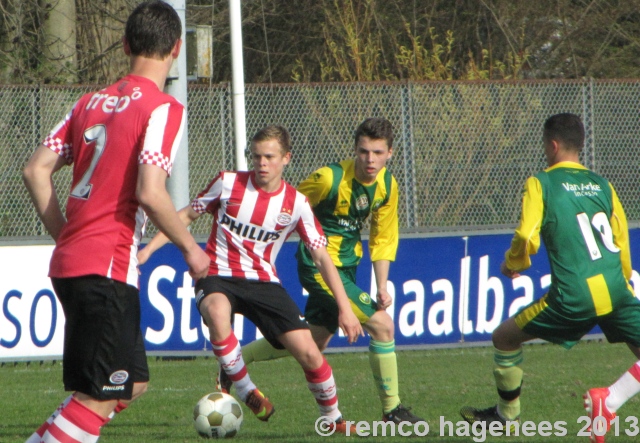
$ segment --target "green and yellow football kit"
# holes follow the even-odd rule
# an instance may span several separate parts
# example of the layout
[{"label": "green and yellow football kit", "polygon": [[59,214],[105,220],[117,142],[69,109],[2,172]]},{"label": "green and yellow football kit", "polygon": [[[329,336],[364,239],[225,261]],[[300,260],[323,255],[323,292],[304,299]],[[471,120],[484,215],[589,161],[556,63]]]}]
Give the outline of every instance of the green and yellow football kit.
[{"label": "green and yellow football kit", "polygon": [[[519,272],[531,266],[530,255],[537,253],[542,238],[547,252],[551,270],[551,283],[548,293],[519,312],[514,319],[517,326],[527,334],[570,348],[595,326],[599,325],[609,342],[627,342],[640,347],[640,301],[635,297],[629,282],[632,273],[626,216],[614,188],[607,180],[579,164],[572,162],[560,162],[528,179],[524,188],[521,219],[505,258],[507,269]],[[522,348],[512,351],[494,350],[494,374],[500,396],[498,408],[501,414],[510,420],[520,414],[519,396],[522,379],[521,363],[523,359]]]},{"label": "green and yellow football kit", "polygon": [[[347,160],[321,168],[313,173],[297,187],[307,197],[328,239],[328,252],[337,268],[352,308],[361,323],[365,324],[378,308],[367,292],[356,285],[356,269],[363,255],[360,232],[369,216],[371,216],[369,246],[371,261],[384,260],[395,261],[399,239],[398,216],[398,188],[395,179],[386,168],[382,168],[373,184],[363,184],[355,178],[354,160]],[[333,295],[317,269],[304,245],[300,244],[297,253],[299,278],[302,286],[310,293],[305,310],[305,318],[311,325],[323,326],[333,334],[338,328],[338,308]],[[374,380],[385,415],[399,406],[397,363],[394,341],[384,342],[371,339],[369,345],[369,360]]]},{"label": "green and yellow football kit", "polygon": [[[394,261],[398,246],[398,192],[396,180],[386,168],[382,168],[373,184],[364,185],[355,178],[354,160],[346,160],[339,163],[330,164],[314,172],[298,186],[298,190],[308,198],[316,217],[320,223],[328,240],[327,249],[340,275],[354,312],[363,324],[376,312],[376,305],[367,292],[359,288],[355,283],[356,269],[362,257],[361,231],[367,218],[371,215],[369,250],[372,261],[383,260]],[[333,295],[320,275],[304,245],[300,243],[297,253],[299,278],[303,286],[309,293],[305,314],[307,321],[312,324],[324,326],[332,333],[338,329],[338,310]]]},{"label": "green and yellow football kit", "polygon": [[515,317],[516,323],[524,332],[570,348],[598,323],[610,342],[627,341],[640,346],[640,311],[625,307],[639,304],[628,281],[631,276],[631,261],[626,216],[615,191],[608,181],[579,164],[563,161],[528,179],[525,186],[521,220],[505,258],[507,267],[512,270],[520,271],[530,267],[530,255],[537,252],[541,236],[547,250],[551,271],[551,285],[546,295],[526,308]]}]

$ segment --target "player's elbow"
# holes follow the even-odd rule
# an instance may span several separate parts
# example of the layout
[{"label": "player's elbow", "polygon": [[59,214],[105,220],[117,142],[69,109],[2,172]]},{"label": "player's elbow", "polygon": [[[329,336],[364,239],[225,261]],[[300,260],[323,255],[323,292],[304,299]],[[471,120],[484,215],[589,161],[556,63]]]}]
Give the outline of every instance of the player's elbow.
[{"label": "player's elbow", "polygon": [[[46,171],[33,162],[29,162],[22,171],[22,175],[23,181],[26,187],[31,190],[41,188],[40,182],[46,175]],[[46,179],[48,180],[48,175]]]},{"label": "player's elbow", "polygon": [[312,258],[312,259],[315,266],[320,272],[324,270],[324,263],[322,259],[316,258]]},{"label": "player's elbow", "polygon": [[28,188],[30,188],[36,177],[35,173],[34,168],[31,164],[27,164],[23,170],[22,173],[22,177],[23,181]]},{"label": "player's elbow", "polygon": [[327,265],[327,260],[331,260],[325,248],[319,248],[311,251],[311,256],[312,260],[318,271],[322,273],[326,269]]},{"label": "player's elbow", "polygon": [[147,213],[153,209],[157,204],[161,197],[161,191],[152,187],[137,187],[136,192],[136,196],[138,201],[142,207]]}]

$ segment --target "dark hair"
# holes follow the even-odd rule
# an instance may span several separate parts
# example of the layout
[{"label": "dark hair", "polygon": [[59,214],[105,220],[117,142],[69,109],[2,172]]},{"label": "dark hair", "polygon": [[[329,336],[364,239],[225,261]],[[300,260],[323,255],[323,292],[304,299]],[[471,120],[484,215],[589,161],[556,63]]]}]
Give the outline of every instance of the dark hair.
[{"label": "dark hair", "polygon": [[276,125],[270,125],[263,128],[256,133],[251,140],[252,144],[259,142],[270,140],[276,140],[280,144],[283,155],[291,151],[291,142],[290,135],[286,128],[282,126]]},{"label": "dark hair", "polygon": [[369,138],[378,140],[383,139],[387,142],[388,147],[392,149],[394,139],[393,128],[392,124],[385,118],[367,118],[357,127],[355,134],[355,145],[357,146],[360,137],[365,136],[369,137]]},{"label": "dark hair", "polygon": [[132,55],[153,58],[164,58],[170,54],[177,41],[181,38],[182,28],[180,19],[174,8],[163,1],[156,0],[140,3],[131,13],[127,21],[125,31],[125,38],[130,48]]},{"label": "dark hair", "polygon": [[560,142],[570,149],[581,151],[584,145],[585,133],[583,123],[578,115],[570,113],[562,113],[551,116],[547,119],[544,124],[543,138],[545,143],[551,140],[555,140]]}]

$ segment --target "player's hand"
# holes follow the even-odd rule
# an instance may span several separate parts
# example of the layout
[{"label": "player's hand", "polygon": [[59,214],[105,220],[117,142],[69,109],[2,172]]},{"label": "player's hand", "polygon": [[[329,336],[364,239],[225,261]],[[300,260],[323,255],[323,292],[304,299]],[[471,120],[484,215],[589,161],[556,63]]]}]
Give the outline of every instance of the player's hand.
[{"label": "player's hand", "polygon": [[511,279],[515,278],[520,276],[519,272],[510,270],[506,265],[506,262],[502,262],[500,268],[502,274]]},{"label": "player's hand", "polygon": [[197,280],[206,277],[207,275],[210,263],[210,258],[198,245],[190,250],[184,253],[184,257],[189,269],[189,273],[192,279]]},{"label": "player's hand", "polygon": [[377,292],[376,301],[377,306],[377,310],[385,310],[391,306],[393,300],[391,296],[386,289],[379,288]]},{"label": "player's hand", "polygon": [[138,249],[137,257],[138,265],[140,266],[146,263],[149,259],[150,255],[148,251],[151,250],[148,248]]},{"label": "player's hand", "polygon": [[138,263],[137,270],[138,274],[141,275],[140,266],[147,262],[151,254],[149,253],[150,249],[151,248],[146,248],[142,249],[139,249],[137,255],[137,259]]},{"label": "player's hand", "polygon": [[360,336],[364,336],[364,332],[361,324],[357,317],[350,308],[344,312],[340,312],[338,318],[338,323],[340,328],[348,339],[349,344],[353,344]]}]

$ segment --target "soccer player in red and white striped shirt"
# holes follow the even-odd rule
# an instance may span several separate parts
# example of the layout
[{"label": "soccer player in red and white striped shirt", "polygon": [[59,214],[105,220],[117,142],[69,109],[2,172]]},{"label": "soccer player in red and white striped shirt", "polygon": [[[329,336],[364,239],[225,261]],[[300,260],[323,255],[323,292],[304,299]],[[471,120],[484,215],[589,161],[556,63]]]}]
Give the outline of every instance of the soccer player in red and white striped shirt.
[{"label": "soccer player in red and white striped shirt", "polygon": [[[339,310],[339,325],[352,343],[364,332],[353,312],[337,271],[326,249],[326,238],[305,196],[282,179],[283,168],[291,159],[290,136],[284,127],[268,126],[254,136],[251,144],[252,172],[222,172],[186,207],[178,213],[187,226],[205,212],[213,214],[213,224],[206,251],[211,259],[208,276],[197,281],[195,286],[197,306],[209,330],[213,351],[222,367],[236,386],[238,395],[262,421],[266,421],[274,411],[273,406],[251,381],[243,361],[240,346],[232,330],[231,319],[234,313],[239,313],[251,320],[274,347],[289,350],[303,368],[309,388],[316,398],[322,416],[338,431],[346,432],[347,427],[338,408],[337,394],[331,368],[315,344],[297,306],[281,285],[274,264],[278,253],[286,238],[295,231],[307,247],[326,283],[335,295]],[[159,233],[138,255],[140,263],[145,263],[151,253],[169,240]]]},{"label": "soccer player in red and white striped shirt", "polygon": [[[130,56],[131,73],[103,90],[83,96],[66,117],[49,135],[32,156],[24,171],[24,179],[38,213],[56,244],[48,273],[65,314],[63,373],[65,389],[74,392],[26,442],[92,443],[98,440],[101,428],[113,414],[120,411],[145,391],[149,377],[144,345],[140,330],[140,311],[136,254],[147,216],[179,246],[194,278],[205,276],[210,261],[178,217],[165,186],[185,123],[185,108],[172,97],[162,92],[168,72],[181,47],[181,21],[175,10],[163,1],[152,1],[139,4],[127,20],[124,43],[125,53]],[[73,177],[65,218],[58,202],[52,176],[66,164],[73,164]]]}]

